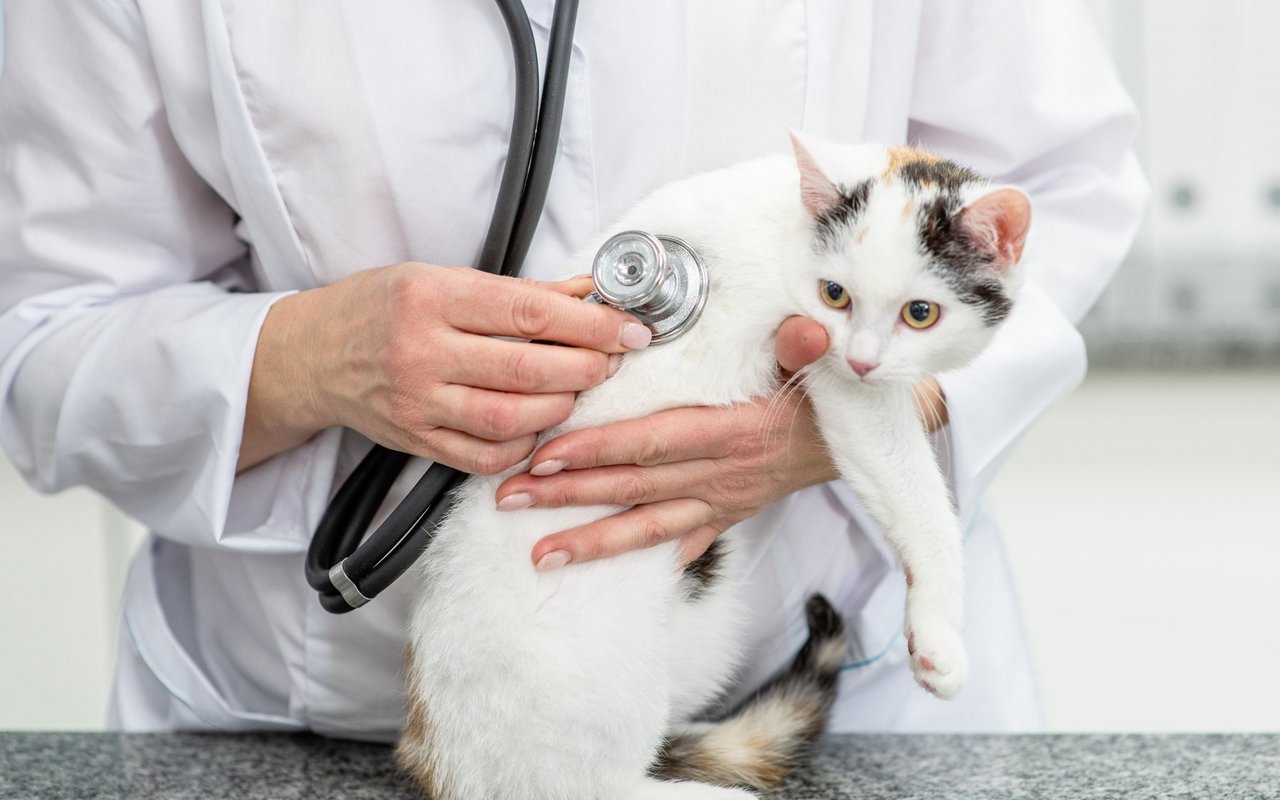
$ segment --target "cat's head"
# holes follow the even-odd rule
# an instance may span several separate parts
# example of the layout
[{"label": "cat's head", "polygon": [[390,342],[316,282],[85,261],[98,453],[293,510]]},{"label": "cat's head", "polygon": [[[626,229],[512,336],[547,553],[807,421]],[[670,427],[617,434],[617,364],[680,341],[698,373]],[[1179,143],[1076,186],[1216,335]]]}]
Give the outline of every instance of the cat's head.
[{"label": "cat's head", "polygon": [[1019,265],[1030,223],[1031,209],[1027,195],[1015,187],[993,185],[976,173],[934,155],[906,148],[834,145],[793,136],[803,206],[812,218],[812,252],[799,299],[805,314],[822,322],[832,334],[826,363],[851,378],[871,382],[914,382],[921,377],[962,366],[978,354],[1010,312],[1020,277]]}]

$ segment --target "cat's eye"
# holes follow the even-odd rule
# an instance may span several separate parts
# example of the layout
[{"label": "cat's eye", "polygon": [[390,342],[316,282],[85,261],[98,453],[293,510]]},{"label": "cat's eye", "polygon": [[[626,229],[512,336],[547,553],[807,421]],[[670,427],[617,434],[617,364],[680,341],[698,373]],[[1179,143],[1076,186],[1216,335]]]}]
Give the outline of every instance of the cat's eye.
[{"label": "cat's eye", "polygon": [[903,305],[901,315],[905,323],[915,329],[926,329],[933,326],[938,321],[940,314],[940,309],[937,304],[920,300],[914,300]]},{"label": "cat's eye", "polygon": [[829,306],[836,309],[843,309],[849,306],[851,301],[849,296],[844,287],[837,283],[830,281],[822,281],[820,291],[821,296],[824,302]]}]

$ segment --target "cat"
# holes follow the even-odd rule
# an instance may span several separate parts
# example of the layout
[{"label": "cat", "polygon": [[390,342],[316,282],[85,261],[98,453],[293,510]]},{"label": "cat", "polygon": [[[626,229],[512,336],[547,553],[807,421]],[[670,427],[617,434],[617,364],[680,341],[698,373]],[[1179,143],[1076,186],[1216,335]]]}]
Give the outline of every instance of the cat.
[{"label": "cat", "polygon": [[[901,557],[908,585],[905,625],[912,669],[919,684],[944,699],[958,693],[968,672],[961,636],[963,585],[960,534],[949,496],[913,399],[913,384],[928,375],[962,366],[981,351],[1011,309],[1030,220],[1029,198],[1018,188],[993,185],[967,168],[910,148],[836,144],[792,134],[793,154],[782,154],[691,177],[657,189],[575,258],[566,274],[581,274],[601,242],[619,230],[638,229],[675,236],[691,244],[707,266],[712,289],[700,322],[680,339],[627,354],[613,378],[579,396],[570,419],[541,438],[677,407],[745,402],[780,390],[773,345],[780,322],[797,313],[821,321],[831,334],[829,352],[799,375],[834,463]],[[531,547],[543,536],[618,512],[616,505],[497,512],[493,494],[503,479],[528,468],[527,462],[499,476],[470,478],[416,573],[419,584],[406,657],[408,722],[398,747],[399,762],[434,800],[612,800],[742,800],[778,782],[823,731],[845,649],[839,615],[819,596],[807,603],[810,638],[789,671],[724,722],[694,722],[722,692],[738,668],[745,624],[737,599],[743,572],[731,529],[689,568],[678,570],[675,542],[541,573],[530,562]]]}]

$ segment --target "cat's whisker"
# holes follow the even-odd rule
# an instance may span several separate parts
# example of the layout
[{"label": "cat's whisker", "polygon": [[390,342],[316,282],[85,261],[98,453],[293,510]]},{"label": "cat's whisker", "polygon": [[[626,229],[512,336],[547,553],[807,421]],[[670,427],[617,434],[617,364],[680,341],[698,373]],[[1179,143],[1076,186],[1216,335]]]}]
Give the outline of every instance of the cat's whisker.
[{"label": "cat's whisker", "polygon": [[[796,379],[803,378],[803,384],[797,379],[788,393],[791,394],[817,382],[823,382],[831,379],[832,373],[828,366],[819,361],[805,366],[794,375]],[[794,438],[794,430],[798,416],[802,409],[802,403],[795,403],[792,408],[792,414],[788,426],[788,438]]]},{"label": "cat's whisker", "polygon": [[[950,432],[946,430],[941,414],[933,404],[926,404],[924,408],[935,433],[946,438]],[[932,382],[923,383],[926,395],[937,401],[941,404],[945,404],[945,397],[940,387]]]},{"label": "cat's whisker", "polygon": [[787,440],[794,438],[796,421],[802,409],[802,403],[796,403],[792,405],[792,412],[787,424]]},{"label": "cat's whisker", "polygon": [[[804,392],[806,383],[813,375],[820,373],[821,367],[820,362],[816,362],[800,368],[788,382],[785,387],[785,394],[780,401],[790,402],[796,393]],[[792,403],[792,413],[788,428],[788,437],[794,436],[795,421],[802,404],[798,403]],[[773,406],[774,418],[771,423],[776,424],[783,410],[783,402],[778,402]]]},{"label": "cat's whisker", "polygon": [[[949,426],[945,424],[941,414],[933,404],[928,404],[924,406],[932,428],[932,435],[944,443],[948,452],[952,451],[952,443]],[[945,396],[939,386],[932,382],[926,382],[924,386],[926,393],[941,404],[945,404]]]},{"label": "cat's whisker", "polygon": [[781,414],[783,406],[791,401],[797,393],[803,392],[804,388],[804,384],[803,380],[807,371],[811,371],[808,366],[798,371],[786,384],[783,392],[778,396],[778,401],[773,407],[775,414]]},{"label": "cat's whisker", "polygon": [[813,365],[807,365],[796,372],[784,382],[777,392],[771,397],[764,414],[758,427],[757,435],[762,438],[767,438],[768,431],[772,428],[781,414],[784,405],[795,392],[803,389],[802,379]]}]

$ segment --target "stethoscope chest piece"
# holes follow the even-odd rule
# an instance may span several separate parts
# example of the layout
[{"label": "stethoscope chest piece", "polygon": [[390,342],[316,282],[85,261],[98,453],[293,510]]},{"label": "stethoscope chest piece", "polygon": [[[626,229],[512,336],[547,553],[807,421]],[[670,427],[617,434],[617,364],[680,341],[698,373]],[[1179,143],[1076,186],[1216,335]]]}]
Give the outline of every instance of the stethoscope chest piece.
[{"label": "stethoscope chest piece", "polygon": [[605,303],[633,314],[653,331],[653,344],[673,340],[689,330],[697,321],[705,307],[709,286],[706,269],[690,246],[678,238],[633,230],[620,233],[607,240],[599,249],[593,263],[592,276],[596,292],[587,299]]}]

